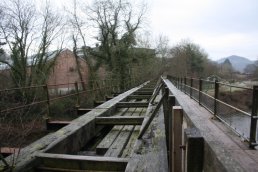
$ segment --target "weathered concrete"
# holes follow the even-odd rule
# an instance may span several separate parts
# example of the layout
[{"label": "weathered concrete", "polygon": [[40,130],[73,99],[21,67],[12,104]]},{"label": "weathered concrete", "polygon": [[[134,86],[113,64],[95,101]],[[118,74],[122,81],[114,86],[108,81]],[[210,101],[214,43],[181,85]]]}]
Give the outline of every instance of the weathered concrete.
[{"label": "weathered concrete", "polygon": [[182,92],[175,88],[169,80],[164,79],[164,81],[170,90],[176,98],[178,104],[183,108],[184,112],[184,117],[187,122],[188,127],[194,127],[198,128],[200,132],[204,139],[204,162],[203,171],[221,171],[219,172],[227,171],[257,171],[258,167],[258,150],[250,150],[245,142],[235,141],[240,139],[235,133],[226,126],[222,125],[218,120],[214,119],[212,115],[204,108],[199,106],[199,104]]},{"label": "weathered concrete", "polygon": [[[11,165],[14,165],[14,171],[32,171],[34,167],[38,165],[39,161],[35,158],[36,154],[41,152],[52,153],[71,153],[77,151],[85,145],[102,127],[96,127],[95,122],[95,117],[107,116],[111,116],[116,109],[116,105],[117,103],[125,100],[128,95],[130,95],[144,86],[147,82],[126,92],[102,104],[86,114],[74,120],[68,125],[64,127],[56,132],[48,135],[40,139],[28,146],[24,148],[17,154],[10,156],[5,159],[11,163],[14,155],[17,159],[15,158],[16,163]],[[1,166],[4,164],[0,164],[0,168]]]}]

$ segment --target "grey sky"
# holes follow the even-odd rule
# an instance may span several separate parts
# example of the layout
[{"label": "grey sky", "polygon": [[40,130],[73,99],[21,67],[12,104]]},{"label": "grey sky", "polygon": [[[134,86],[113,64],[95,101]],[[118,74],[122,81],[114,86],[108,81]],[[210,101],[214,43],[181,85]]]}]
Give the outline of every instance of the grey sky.
[{"label": "grey sky", "polygon": [[[144,0],[148,5],[148,12],[147,16],[149,24],[147,30],[151,32],[154,38],[161,34],[167,36],[170,41],[170,46],[172,46],[184,39],[188,39],[198,44],[209,54],[209,58],[214,60],[231,55],[237,55],[246,57],[252,60],[258,60],[258,1],[256,0]],[[59,6],[64,5],[70,7],[72,0],[55,0]],[[89,3],[95,0],[80,1]],[[134,3],[142,1],[143,0],[132,0]]]},{"label": "grey sky", "polygon": [[189,39],[198,44],[205,49],[211,59],[216,59],[234,54],[246,57],[255,60],[258,58],[258,20],[257,22],[258,14],[258,0],[151,0],[150,7],[150,19],[152,32],[155,36],[161,33],[168,36],[172,45],[177,43],[184,39]]}]

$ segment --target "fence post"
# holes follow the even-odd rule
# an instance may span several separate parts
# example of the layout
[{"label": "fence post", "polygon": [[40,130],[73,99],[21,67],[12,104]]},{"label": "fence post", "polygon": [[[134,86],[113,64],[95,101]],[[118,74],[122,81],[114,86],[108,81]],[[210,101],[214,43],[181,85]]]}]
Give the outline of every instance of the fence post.
[{"label": "fence post", "polygon": [[190,98],[192,98],[192,94],[193,86],[193,78],[191,78],[190,81]]},{"label": "fence post", "polygon": [[253,90],[252,107],[251,119],[250,132],[250,140],[249,147],[253,149],[254,149],[256,145],[257,147],[256,138],[257,121],[258,117],[257,119],[258,102],[258,87],[257,85],[253,86]]},{"label": "fence post", "polygon": [[180,77],[178,77],[178,88],[180,91]]},{"label": "fence post", "polygon": [[186,148],[185,155],[185,159],[186,161],[184,165],[185,167],[185,171],[190,172],[198,172],[203,171],[203,167],[204,151],[204,138],[203,138],[197,128],[188,128],[184,130],[185,136],[185,144]]},{"label": "fence post", "polygon": [[202,90],[202,79],[200,77],[199,82],[199,105],[201,105],[201,98],[202,92],[201,94]]},{"label": "fence post", "polygon": [[78,82],[73,83],[75,84],[75,89],[77,94],[77,98],[76,107],[80,107],[80,98],[79,93]]},{"label": "fence post", "polygon": [[178,80],[178,89],[181,90],[181,77],[179,77]]},{"label": "fence post", "polygon": [[169,90],[167,86],[166,88],[165,84],[162,89],[162,91],[165,97],[164,96],[163,105],[164,120],[165,126],[165,130],[166,140],[167,148],[169,145],[168,135],[169,127],[168,129],[169,123],[169,107],[170,109],[168,102],[169,94]]},{"label": "fence post", "polygon": [[215,86],[214,101],[214,114],[215,118],[217,114],[217,101],[219,93],[219,84],[217,80],[215,80]]},{"label": "fence post", "polygon": [[184,77],[184,91],[186,95],[186,77]]},{"label": "fence post", "polygon": [[47,106],[47,112],[45,117],[46,121],[49,117],[50,113],[50,104],[49,95],[48,88],[47,84],[44,86],[43,87],[45,91],[46,97],[47,102],[46,100]]},{"label": "fence post", "polygon": [[173,154],[172,159],[173,161],[172,166],[173,164],[172,171],[178,172],[181,172],[182,170],[182,150],[180,146],[182,145],[182,131],[183,115],[183,111],[181,107],[179,106],[174,106],[172,110],[172,117],[173,125],[172,123],[173,129],[173,139],[172,143],[173,150],[172,148]]},{"label": "fence post", "polygon": [[168,107],[169,105],[168,112],[169,116],[167,117],[169,117],[168,122],[169,120],[169,131],[168,136],[169,140],[168,151],[168,160],[169,168],[169,172],[172,172],[173,161],[172,156],[173,158],[173,146],[172,148],[173,140],[173,129],[172,112],[172,107],[175,106],[175,96],[171,95],[169,95],[168,102]]},{"label": "fence post", "polygon": [[183,78],[181,78],[181,91],[183,91]]}]

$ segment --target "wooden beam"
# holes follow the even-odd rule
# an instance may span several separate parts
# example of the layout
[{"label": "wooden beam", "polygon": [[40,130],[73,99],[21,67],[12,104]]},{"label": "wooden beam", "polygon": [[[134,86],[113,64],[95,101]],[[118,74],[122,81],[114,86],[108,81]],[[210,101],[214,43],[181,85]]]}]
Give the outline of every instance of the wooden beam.
[{"label": "wooden beam", "polygon": [[[56,132],[51,133],[40,139],[34,142],[30,145],[26,147],[21,149],[19,156],[18,155],[16,161],[13,171],[26,171],[27,168],[31,169],[37,167],[37,161],[35,156],[30,156],[36,154],[39,152],[66,153],[76,152],[82,149],[90,140],[96,136],[96,134],[105,126],[97,126],[96,128],[95,121],[95,117],[100,116],[111,116],[116,110],[120,111],[122,109],[116,109],[116,104],[126,99],[126,97],[147,84],[149,82],[145,82],[145,83],[139,86],[127,91],[111,100],[107,103],[105,103],[99,107],[86,114],[76,119],[74,119],[72,123],[63,128]],[[7,162],[12,162],[12,157],[10,156],[6,158]]]},{"label": "wooden beam", "polygon": [[172,123],[173,131],[173,137],[172,144],[173,146],[172,151],[173,151],[172,158],[173,161],[172,166],[172,171],[181,172],[182,170],[182,150],[180,147],[182,144],[182,136],[183,132],[182,131],[183,115],[183,111],[181,107],[182,106],[173,106],[172,111],[172,117],[173,125]]},{"label": "wooden beam", "polygon": [[118,136],[124,126],[120,126],[122,125],[118,126],[114,126],[113,128],[97,146],[96,149],[96,153],[99,155],[104,155],[115,140]]},{"label": "wooden beam", "polygon": [[107,151],[104,156],[107,157],[120,157],[129,140],[131,135],[133,131],[135,126],[129,125],[131,126],[126,125],[126,127],[125,125],[121,131],[118,136],[112,144],[110,148]]},{"label": "wooden beam", "polygon": [[172,161],[173,153],[172,145],[173,139],[173,128],[172,113],[172,107],[175,106],[176,101],[175,96],[171,95],[169,95],[168,103],[169,105],[168,111],[169,117],[168,116],[169,124],[169,136],[168,134],[169,141],[168,152],[168,156],[169,164],[168,162],[169,168],[169,172],[172,172],[172,168],[173,160]]},{"label": "wooden beam", "polygon": [[161,83],[155,90],[153,95],[151,96],[150,103],[153,104],[154,102],[154,101],[159,93],[161,89],[163,84]]},{"label": "wooden beam", "polygon": [[138,91],[153,91],[155,89],[153,88],[142,88]]},{"label": "wooden beam", "polygon": [[[142,171],[146,172],[150,171],[152,172],[156,171],[158,172],[162,171],[163,172],[167,172],[168,170],[167,151],[165,137],[164,116],[161,110],[160,110],[152,122],[142,138],[143,139],[137,139],[133,147],[129,156],[130,158],[126,168],[125,172],[129,172]],[[153,110],[153,108],[149,107],[146,113],[148,113]],[[138,137],[138,133],[137,132],[136,138]]]},{"label": "wooden beam", "polygon": [[[120,156],[124,158],[129,158],[130,156],[130,159],[133,152],[133,149],[135,145],[137,138],[138,137],[141,126],[140,125],[136,125],[138,126],[135,126],[133,131],[127,144],[123,151],[122,155]],[[144,116],[146,114],[146,110],[148,109],[145,108],[137,108],[138,111],[138,109],[142,111],[140,112],[139,116]]]},{"label": "wooden beam", "polygon": [[71,169],[57,168],[46,167],[40,166],[41,167],[37,167],[36,166],[35,171],[40,172],[87,172],[89,171],[81,170],[75,170]]},{"label": "wooden beam", "polygon": [[153,91],[137,91],[132,94],[136,95],[152,95],[153,93]]},{"label": "wooden beam", "polygon": [[149,99],[152,97],[149,95],[130,95],[126,98],[129,100],[134,99]]},{"label": "wooden beam", "polygon": [[[123,128],[123,126],[121,125],[117,126],[114,126],[111,131],[107,134],[97,146],[96,149],[96,153],[99,155],[104,155],[112,144],[119,134],[120,132]],[[120,109],[117,109],[120,111],[114,115],[122,116],[126,114],[126,115],[130,115],[131,112],[127,112],[129,111],[129,108],[124,108]]]},{"label": "wooden beam", "polygon": [[144,119],[144,117],[132,116],[115,116],[113,117],[96,117],[95,120],[96,124],[99,125],[141,125]]},{"label": "wooden beam", "polygon": [[185,136],[185,141],[186,149],[185,154],[186,158],[186,167],[185,171],[190,172],[196,172],[203,171],[204,152],[204,139],[197,128],[188,128],[184,130]]},{"label": "wooden beam", "polygon": [[117,102],[117,107],[119,108],[123,108],[138,107],[148,107],[148,102],[119,102],[118,104]]},{"label": "wooden beam", "polygon": [[35,156],[41,161],[41,166],[51,168],[58,168],[76,170],[84,170],[105,171],[124,171],[126,167],[128,160],[129,159],[123,158],[108,157],[90,156],[80,156],[76,155],[56,154],[44,153],[40,153]]},{"label": "wooden beam", "polygon": [[[131,137],[135,130],[135,128],[139,127],[140,126],[126,125],[120,130],[120,132],[115,140],[114,140],[112,144],[108,149],[104,156],[119,157],[123,156],[124,153],[126,154],[130,154],[128,150],[126,150],[126,147],[130,145],[127,144],[133,144],[130,142],[131,138]],[[143,110],[143,108],[129,108],[128,112],[126,115],[128,116],[133,115],[130,117],[139,117]],[[127,151],[125,152],[123,151]]]},{"label": "wooden beam", "polygon": [[145,132],[148,128],[150,124],[154,118],[160,107],[162,103],[164,98],[165,98],[165,96],[164,94],[155,108],[150,115],[150,116],[147,117],[146,116],[144,120],[141,128],[140,131],[138,138],[139,139],[141,139]]}]

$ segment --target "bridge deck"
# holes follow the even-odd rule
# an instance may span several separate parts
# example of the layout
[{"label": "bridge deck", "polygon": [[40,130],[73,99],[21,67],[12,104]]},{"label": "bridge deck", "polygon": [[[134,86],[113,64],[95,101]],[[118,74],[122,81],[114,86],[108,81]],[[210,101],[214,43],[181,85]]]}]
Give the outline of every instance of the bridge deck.
[{"label": "bridge deck", "polygon": [[[176,98],[178,104],[182,107],[184,111],[184,115],[187,120],[187,123],[192,125],[186,127],[195,127],[199,129],[205,141],[205,146],[204,165],[204,171],[257,171],[258,167],[258,150],[249,150],[247,143],[241,141],[241,139],[231,130],[219,121],[213,118],[213,115],[204,108],[198,105],[199,104],[184,93],[177,89],[169,80],[166,79],[164,80],[167,85],[169,89]],[[215,159],[211,159],[212,157],[216,157]],[[217,164],[216,166],[213,164]]]},{"label": "bridge deck", "polygon": [[[137,139],[143,122],[157,106],[148,103],[153,90],[153,85],[149,88],[146,83],[127,91],[102,104],[83,115],[72,121],[67,125],[56,131],[40,139],[28,146],[22,149],[17,157],[14,171],[79,171],[83,170],[96,171],[167,171],[168,168],[167,153],[165,138],[164,117],[161,109],[152,122],[141,139]],[[12,155],[6,158],[8,162],[12,160],[12,157],[17,155]],[[161,101],[160,97],[155,100]],[[0,170],[2,165],[0,161]]]}]

